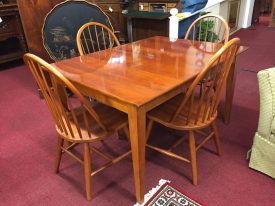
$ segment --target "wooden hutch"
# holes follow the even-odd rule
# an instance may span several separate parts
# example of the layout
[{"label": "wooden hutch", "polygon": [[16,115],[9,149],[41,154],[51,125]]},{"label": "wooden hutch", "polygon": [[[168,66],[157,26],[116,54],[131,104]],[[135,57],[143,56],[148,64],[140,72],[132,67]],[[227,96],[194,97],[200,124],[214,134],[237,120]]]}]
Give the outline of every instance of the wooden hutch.
[{"label": "wooden hutch", "polygon": [[2,63],[22,58],[23,54],[27,51],[27,48],[25,43],[24,34],[21,24],[20,18],[17,5],[15,0],[0,0],[0,63]]},{"label": "wooden hutch", "polygon": [[125,16],[127,19],[127,25],[128,41],[134,41],[146,38],[153,36],[168,36],[169,32],[169,22],[170,10],[175,7],[180,8],[181,6],[179,0],[138,0],[133,2],[133,6]]}]

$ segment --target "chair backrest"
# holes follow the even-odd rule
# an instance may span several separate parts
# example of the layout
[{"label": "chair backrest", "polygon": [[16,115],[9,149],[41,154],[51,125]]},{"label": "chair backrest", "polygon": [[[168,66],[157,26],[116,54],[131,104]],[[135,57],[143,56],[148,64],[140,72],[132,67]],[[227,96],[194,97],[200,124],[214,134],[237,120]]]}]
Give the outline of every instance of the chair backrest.
[{"label": "chair backrest", "polygon": [[42,30],[43,45],[50,56],[54,61],[70,58],[79,55],[78,52],[76,40],[76,36],[79,29],[83,24],[90,22],[98,22],[106,26],[113,31],[113,28],[110,21],[109,17],[98,6],[87,1],[82,0],[78,0],[70,1],[67,0],[57,5],[47,14],[45,18],[44,23]]},{"label": "chair backrest", "polygon": [[185,39],[189,39],[197,41],[212,42],[216,42],[227,43],[229,38],[229,29],[230,31],[228,24],[225,19],[218,15],[212,14],[207,14],[200,17],[193,22],[190,26],[185,36]]},{"label": "chair backrest", "polygon": [[217,113],[217,108],[221,98],[223,88],[229,72],[237,51],[239,47],[240,41],[238,38],[234,38],[223,46],[211,59],[190,85],[187,90],[182,97],[182,101],[170,120],[171,122],[173,121],[182,114],[188,114],[184,117],[186,125],[194,124],[203,123],[212,119],[216,117]]},{"label": "chair backrest", "polygon": [[[80,140],[84,137],[87,141],[87,138],[94,138],[91,131],[91,122],[98,125],[98,128],[102,129],[102,131],[107,131],[107,130],[101,121],[100,118],[89,102],[69,80],[64,77],[61,73],[52,66],[40,58],[32,54],[29,53],[24,55],[24,60],[34,77],[38,85],[41,90],[46,102],[48,107],[57,126],[60,132],[66,137],[73,139]],[[69,97],[66,88],[68,88],[74,95],[73,97]],[[50,80],[45,78],[45,74],[48,74],[50,76]],[[82,132],[85,131],[85,134]]]},{"label": "chair backrest", "polygon": [[119,41],[113,32],[113,31],[104,25],[100,23],[94,22],[90,22],[85,24],[79,29],[79,30],[77,34],[77,44],[80,55],[82,55],[102,50],[113,47],[114,46],[120,45]]}]

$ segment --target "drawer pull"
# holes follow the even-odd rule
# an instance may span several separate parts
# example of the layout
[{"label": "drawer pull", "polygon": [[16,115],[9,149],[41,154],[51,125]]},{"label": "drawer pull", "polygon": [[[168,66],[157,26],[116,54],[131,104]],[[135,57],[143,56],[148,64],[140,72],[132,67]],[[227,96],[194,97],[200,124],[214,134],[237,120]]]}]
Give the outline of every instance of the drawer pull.
[{"label": "drawer pull", "polygon": [[108,8],[110,12],[113,12],[113,10],[111,6],[108,7],[110,8]]}]

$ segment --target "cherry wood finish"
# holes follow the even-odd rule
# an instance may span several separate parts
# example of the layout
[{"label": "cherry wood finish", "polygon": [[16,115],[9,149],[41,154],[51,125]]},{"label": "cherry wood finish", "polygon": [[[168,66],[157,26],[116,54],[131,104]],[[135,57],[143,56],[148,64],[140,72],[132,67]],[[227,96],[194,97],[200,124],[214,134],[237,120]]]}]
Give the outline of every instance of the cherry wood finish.
[{"label": "cherry wood finish", "polygon": [[[207,41],[208,36],[210,38],[210,42],[214,42],[225,43],[228,41],[230,28],[229,28],[228,24],[224,18],[218,15],[212,14],[208,14],[200,17],[193,22],[190,26],[186,33],[185,38],[186,39],[190,39],[200,41]],[[202,22],[206,22],[206,28],[202,30]],[[197,35],[200,37],[204,34],[204,39],[198,38],[197,39]],[[210,23],[214,23],[211,29],[209,29],[210,25]],[[215,34],[216,36],[217,34],[216,39],[215,38]]]},{"label": "cherry wood finish", "polygon": [[[217,110],[222,94],[224,86],[232,64],[239,47],[240,40],[236,38],[225,44],[204,67],[189,87],[186,92],[182,93],[149,112],[147,116],[149,119],[149,125],[148,132],[150,132],[153,122],[157,122],[165,126],[176,130],[187,131],[189,132],[190,159],[182,159],[169,148],[168,150],[162,149],[156,150],[171,157],[173,157],[186,161],[192,165],[192,170],[193,184],[196,185],[198,184],[196,153],[203,145],[211,139],[215,141],[218,155],[221,155],[221,148],[218,133],[215,122],[218,113]],[[196,144],[194,132],[205,128],[207,127],[211,128],[210,133],[205,134],[205,139],[198,144]],[[148,145],[150,148],[155,149],[155,147]]]},{"label": "cherry wood finish", "polygon": [[[206,42],[199,42],[184,40],[178,40],[172,43],[167,37],[153,37],[150,38],[86,55],[58,62],[52,65],[55,67],[73,82],[73,83],[82,93],[108,105],[118,109],[128,114],[134,173],[135,187],[136,198],[138,202],[143,202],[144,188],[145,158],[146,133],[145,129],[146,125],[146,113],[152,109],[172,98],[185,90],[189,82],[191,82],[207,63],[217,50],[221,48],[221,44]],[[227,81],[227,92],[234,92],[234,83]],[[238,55],[246,50],[248,47],[241,47],[238,51]],[[231,68],[230,75],[236,76],[235,68]],[[226,101],[232,104],[233,94],[231,94],[232,99],[226,99]]]},{"label": "cherry wood finish", "polygon": [[106,26],[100,23],[95,22],[91,22],[83,25],[79,30],[77,34],[77,45],[80,55],[82,55],[102,50],[116,46],[120,45],[119,41],[111,29],[110,29]]},{"label": "cherry wood finish", "polygon": [[62,2],[64,0],[53,0],[43,1],[23,0],[17,0],[17,2],[24,30],[27,43],[30,52],[35,54],[39,56],[48,61],[52,61],[48,54],[47,53],[43,45],[42,36],[42,28],[44,21],[44,19],[48,12],[57,4]]},{"label": "cherry wood finish", "polygon": [[224,122],[225,124],[229,124],[230,122],[230,117],[232,108],[234,93],[236,80],[237,72],[238,72],[237,69],[238,59],[240,55],[241,54],[249,49],[245,46],[240,46],[237,52],[237,54],[231,66],[228,77],[226,83],[226,98],[224,112]]},{"label": "cherry wood finish", "polygon": [[188,82],[192,81],[196,76],[207,64],[213,54],[222,45],[213,43],[203,43],[205,51],[201,49],[201,43],[184,40],[178,40],[172,43],[167,37],[153,37],[139,41],[78,57],[54,63],[53,66],[70,79],[77,88],[85,95],[90,96],[103,103],[118,109],[128,114],[134,173],[135,187],[136,197],[138,202],[143,202],[144,190],[145,156],[146,132],[145,133],[146,121],[146,113],[152,109],[184,91]]},{"label": "cherry wood finish", "polygon": [[[92,196],[91,191],[91,176],[96,174],[106,168],[126,157],[132,151],[129,151],[115,158],[111,158],[105,155],[95,148],[91,148],[92,151],[101,155],[109,161],[106,164],[93,172],[91,172],[91,157],[89,143],[102,140],[116,133],[120,129],[128,130],[128,126],[127,115],[117,110],[102,104],[92,105],[69,80],[53,67],[35,55],[29,53],[24,55],[25,62],[31,71],[42,93],[56,125],[56,130],[58,134],[58,139],[57,152],[55,164],[55,171],[58,172],[62,154],[64,153],[68,154],[79,162],[84,166],[84,171],[86,190],[86,194],[87,200],[91,200]],[[75,146],[81,143],[84,145],[84,160],[81,159],[70,150]],[[70,98],[67,94],[66,89],[67,87],[75,96]],[[67,148],[63,146],[64,139],[71,143]],[[50,77],[51,83],[44,77],[46,72]]]}]

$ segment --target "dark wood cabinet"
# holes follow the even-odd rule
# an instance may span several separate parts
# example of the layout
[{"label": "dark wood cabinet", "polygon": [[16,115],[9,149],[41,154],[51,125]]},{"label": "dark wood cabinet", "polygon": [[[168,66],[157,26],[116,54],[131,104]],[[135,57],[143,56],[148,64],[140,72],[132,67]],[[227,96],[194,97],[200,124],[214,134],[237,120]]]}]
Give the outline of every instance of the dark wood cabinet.
[{"label": "dark wood cabinet", "polygon": [[170,14],[166,13],[151,12],[143,11],[133,11],[125,15],[127,19],[128,39],[130,42],[135,41],[154,36],[168,36],[169,34],[169,18]]},{"label": "dark wood cabinet", "polygon": [[179,0],[137,0],[132,2],[132,9],[124,15],[127,20],[127,27],[128,39],[130,42],[154,36],[169,36],[169,24],[170,10],[173,8],[178,8],[182,5]]},{"label": "dark wood cabinet", "polygon": [[23,54],[27,51],[27,48],[25,43],[24,34],[21,23],[17,5],[15,1],[4,1],[4,3],[0,4],[0,59],[0,63],[2,63],[22,58]]},{"label": "dark wood cabinet", "polygon": [[127,41],[126,21],[122,13],[124,3],[120,0],[97,0],[96,3],[108,16],[114,28],[114,30],[120,41],[123,42]]},{"label": "dark wood cabinet", "polygon": [[[29,51],[33,53],[50,62],[53,60],[50,58],[43,45],[42,37],[42,33],[41,31],[43,26],[44,20],[48,12],[52,9],[58,4],[65,0],[35,0],[37,1],[29,0],[17,0],[18,5],[25,33],[26,39],[29,49]],[[120,4],[120,0],[86,0],[88,2],[96,4],[109,16],[115,31],[120,31],[118,35],[120,40],[124,41],[126,34],[126,28],[122,14],[122,4]]]},{"label": "dark wood cabinet", "polygon": [[42,36],[42,29],[44,21],[44,19],[48,12],[57,4],[62,2],[62,0],[40,0],[36,1],[28,0],[17,0],[17,2],[19,9],[20,14],[22,21],[23,26],[28,47],[30,52],[35,54],[48,61],[52,61],[51,59],[47,53],[43,45]]}]

